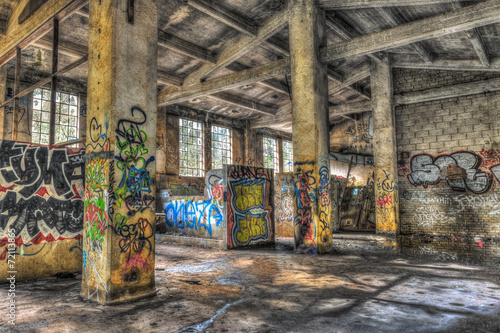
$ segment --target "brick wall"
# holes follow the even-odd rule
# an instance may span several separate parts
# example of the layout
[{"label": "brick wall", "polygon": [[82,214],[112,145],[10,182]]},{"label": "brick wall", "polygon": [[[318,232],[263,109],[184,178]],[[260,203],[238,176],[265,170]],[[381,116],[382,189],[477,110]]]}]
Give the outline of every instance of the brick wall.
[{"label": "brick wall", "polygon": [[[495,166],[500,164],[500,137],[498,120],[500,103],[500,93],[486,93],[397,107],[396,113],[401,232],[405,236],[418,234],[436,237],[451,237],[451,242],[460,241],[474,244],[500,238],[500,184],[495,174],[500,178],[500,172]],[[475,82],[500,75],[496,73],[476,73],[412,70],[394,70],[395,94],[467,82]],[[459,257],[469,251],[459,252],[460,248],[471,248],[454,246],[455,252]],[[440,244],[441,253],[446,250],[447,246]],[[461,167],[450,169],[449,165]]]}]

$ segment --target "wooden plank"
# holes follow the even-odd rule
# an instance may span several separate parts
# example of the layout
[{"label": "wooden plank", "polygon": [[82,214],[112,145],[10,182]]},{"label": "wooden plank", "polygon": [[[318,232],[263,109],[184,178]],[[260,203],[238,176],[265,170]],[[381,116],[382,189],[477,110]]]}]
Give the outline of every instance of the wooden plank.
[{"label": "wooden plank", "polygon": [[478,60],[474,59],[437,59],[432,63],[423,63],[417,57],[408,55],[392,55],[392,62],[391,64],[393,68],[423,69],[438,70],[461,71],[500,72],[500,58],[494,58],[490,59],[490,65],[486,67]]},{"label": "wooden plank", "polygon": [[[456,2],[460,2],[462,0],[317,0],[318,6],[324,9],[329,10],[349,10],[366,8],[379,7],[389,7],[412,6],[418,6],[435,5],[452,3]],[[482,0],[471,0],[477,2]]]},{"label": "wooden plank", "polygon": [[408,23],[403,25],[362,36],[325,47],[321,51],[321,57],[323,61],[327,62],[348,57],[364,55],[402,46],[421,41],[475,28],[481,26],[500,22],[500,0],[488,0],[478,4],[435,16]]},{"label": "wooden plank", "polygon": [[257,27],[245,18],[238,15],[210,0],[187,0],[187,4],[206,14],[223,23],[241,32],[254,37],[257,33]]},{"label": "wooden plank", "polygon": [[240,37],[228,42],[218,56],[216,64],[205,63],[199,68],[191,73],[185,78],[184,85],[185,86],[199,83],[201,80],[205,79],[212,73],[221,68],[223,68],[235,61],[250,50],[263,42],[285,27],[288,21],[288,14],[287,10],[282,10],[273,15],[263,26],[259,28],[256,36],[243,35]]},{"label": "wooden plank", "polygon": [[333,117],[338,116],[354,114],[366,112],[372,110],[372,103],[369,101],[364,101],[362,102],[350,103],[338,105],[333,105],[329,107],[329,113],[330,119]]},{"label": "wooden plank", "polygon": [[157,77],[158,83],[167,85],[180,87],[182,86],[183,78],[177,75],[160,70],[157,70]]},{"label": "wooden plank", "polygon": [[12,98],[8,100],[1,104],[0,103],[0,108],[1,108],[11,103],[15,98],[19,98],[24,96],[38,88],[42,87],[51,82],[52,76],[59,76],[79,66],[88,61],[88,55],[85,56],[78,60],[70,64],[57,72],[57,73],[53,74],[37,83],[22,91],[17,94]]},{"label": "wooden plank", "polygon": [[182,54],[191,58],[200,60],[204,62],[215,64],[215,59],[210,51],[192,43],[187,41],[165,32],[158,30],[158,45],[167,48],[176,52]]},{"label": "wooden plank", "polygon": [[[16,64],[15,69],[14,90],[14,94],[17,95],[20,91],[20,81],[22,65],[22,50],[18,47],[16,50]],[[17,142],[18,132],[19,114],[20,104],[19,97],[15,97],[14,100],[13,128],[13,133],[12,140]]]},{"label": "wooden plank", "polygon": [[0,67],[15,56],[16,51],[16,47],[24,48],[32,43],[47,33],[52,27],[52,19],[57,18],[62,21],[71,15],[88,2],[88,0],[49,0],[44,5],[25,21],[22,24],[9,27],[6,36],[0,38]]},{"label": "wooden plank", "polygon": [[419,103],[430,101],[459,97],[483,93],[500,91],[500,78],[494,78],[476,82],[472,82],[454,85],[454,86],[435,88],[421,91],[405,93],[394,96],[394,103],[397,105],[403,105]]},{"label": "wooden plank", "polygon": [[[88,51],[88,47],[84,45],[77,44],[72,42],[64,41],[59,41],[59,54],[73,57],[80,58],[86,55]],[[46,36],[44,36],[31,44],[31,45],[47,50],[52,50],[52,40]]]},{"label": "wooden plank", "polygon": [[[400,25],[405,24],[411,21],[405,16],[403,12],[393,10],[392,8],[379,8],[381,7],[375,9],[390,25],[394,27]],[[416,42],[411,45],[423,60],[428,63],[432,63],[435,56],[423,42]]]},{"label": "wooden plank", "polygon": [[49,145],[53,145],[55,142],[55,131],[56,109],[57,81],[58,77],[54,75],[58,70],[58,61],[59,55],[58,51],[59,41],[59,21],[56,17],[53,20],[53,35],[52,58],[52,66],[51,70],[52,74],[51,81],[51,101],[49,119]]},{"label": "wooden plank", "polygon": [[193,99],[198,97],[212,94],[265,80],[286,73],[290,72],[290,59],[286,58],[268,64],[219,77],[187,87],[183,86],[180,90],[174,87],[168,87],[161,92],[158,96],[158,106],[163,106],[182,102]]},{"label": "wooden plank", "polygon": [[[486,46],[479,30],[477,28],[466,31],[465,32],[475,51],[478,57],[482,64],[486,67],[490,65],[490,61],[488,52]],[[458,2],[460,3],[451,4],[452,9],[458,9],[467,5],[463,2]]]},{"label": "wooden plank", "polygon": [[355,83],[363,80],[370,76],[370,67],[367,63],[360,68],[353,70],[351,74],[344,77],[342,83],[330,83],[328,91],[330,97],[336,94]]},{"label": "wooden plank", "polygon": [[[326,22],[327,26],[335,32],[340,37],[345,40],[347,40],[361,36],[361,34],[356,31],[346,22],[338,16],[330,13],[326,13]],[[375,54],[368,54],[367,57],[375,61],[380,61],[380,58]]]},{"label": "wooden plank", "polygon": [[264,105],[235,96],[228,93],[223,92],[218,94],[208,95],[207,97],[220,101],[227,103],[252,111],[268,115],[275,115],[276,111],[276,108]]}]

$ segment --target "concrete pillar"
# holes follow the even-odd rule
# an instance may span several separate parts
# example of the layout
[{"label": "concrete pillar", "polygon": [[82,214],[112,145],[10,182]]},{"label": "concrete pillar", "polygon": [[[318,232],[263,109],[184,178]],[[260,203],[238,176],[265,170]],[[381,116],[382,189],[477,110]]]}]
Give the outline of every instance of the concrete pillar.
[{"label": "concrete pillar", "polygon": [[374,129],[373,133],[375,170],[374,177],[376,208],[376,227],[377,233],[383,233],[397,235],[399,232],[399,203],[397,183],[397,156],[396,137],[395,116],[393,100],[392,71],[387,56],[380,62],[372,62],[371,71],[372,102],[373,108],[373,123]]},{"label": "concrete pillar", "polygon": [[245,145],[244,156],[244,163],[240,164],[250,166],[255,166],[256,158],[256,152],[258,143],[257,140],[257,136],[255,130],[251,129],[249,121],[247,121],[246,126],[244,130]]},{"label": "concrete pillar", "polygon": [[104,304],[123,302],[155,294],[155,251],[154,226],[156,113],[157,33],[157,0],[135,0],[134,8],[127,8],[127,0],[91,0],[90,4],[89,25],[89,54],[85,199],[84,224],[82,297]]},{"label": "concrete pillar", "polygon": [[[7,67],[5,64],[4,66],[0,66],[0,104],[3,104],[5,101],[7,93]],[[2,107],[0,110],[0,139],[3,140],[5,135],[5,127],[6,111],[7,107]]]},{"label": "concrete pillar", "polygon": [[305,0],[290,0],[289,5],[289,19],[292,85],[293,140],[294,178],[297,193],[294,208],[294,228],[295,250],[299,252],[312,253],[322,253],[330,251],[332,247],[330,183],[328,115],[328,84],[326,68],[320,61],[319,48],[326,45],[325,13],[314,5],[315,1]]}]

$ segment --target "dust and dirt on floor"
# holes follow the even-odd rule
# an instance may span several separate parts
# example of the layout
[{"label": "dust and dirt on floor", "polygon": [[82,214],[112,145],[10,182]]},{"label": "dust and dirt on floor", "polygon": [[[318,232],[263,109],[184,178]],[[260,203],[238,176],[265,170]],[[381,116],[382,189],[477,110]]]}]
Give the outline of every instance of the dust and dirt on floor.
[{"label": "dust and dirt on floor", "polygon": [[[431,261],[379,253],[371,255],[339,253],[319,256],[297,255],[289,245],[281,244],[271,247],[250,250],[226,251],[157,243],[156,264],[157,295],[151,298],[114,306],[103,306],[80,299],[81,275],[53,277],[17,284],[16,297],[17,311],[16,326],[0,326],[1,332],[340,332],[500,332],[500,268]],[[0,299],[7,299],[6,287],[0,289]],[[8,304],[0,304],[1,313],[6,313]]]}]

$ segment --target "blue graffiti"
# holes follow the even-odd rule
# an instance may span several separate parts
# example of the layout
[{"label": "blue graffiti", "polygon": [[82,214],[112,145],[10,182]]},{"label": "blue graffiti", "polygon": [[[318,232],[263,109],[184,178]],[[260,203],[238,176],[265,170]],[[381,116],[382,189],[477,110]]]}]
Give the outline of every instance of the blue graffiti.
[{"label": "blue graffiti", "polygon": [[169,227],[176,227],[180,229],[184,229],[186,228],[198,230],[199,227],[204,227],[211,236],[212,234],[212,221],[215,221],[215,226],[218,228],[223,219],[223,215],[217,206],[212,203],[210,199],[205,201],[199,202],[188,201],[186,202],[176,201],[170,202],[165,208],[165,221]]},{"label": "blue graffiti", "polygon": [[85,250],[83,250],[83,268],[86,268],[87,256],[87,254]]}]

